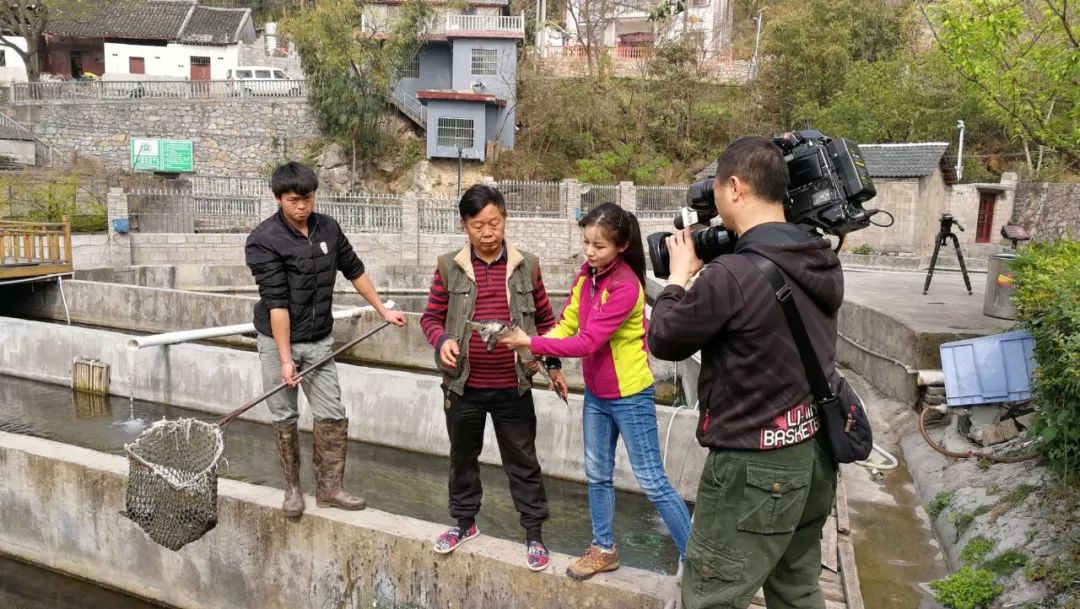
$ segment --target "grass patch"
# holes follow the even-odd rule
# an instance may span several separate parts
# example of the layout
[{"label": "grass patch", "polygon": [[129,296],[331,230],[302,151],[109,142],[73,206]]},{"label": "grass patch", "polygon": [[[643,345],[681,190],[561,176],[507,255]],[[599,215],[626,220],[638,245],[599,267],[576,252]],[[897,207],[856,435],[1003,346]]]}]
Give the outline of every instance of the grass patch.
[{"label": "grass patch", "polygon": [[930,587],[935,593],[935,598],[943,605],[949,609],[974,609],[987,606],[1003,592],[1004,587],[996,582],[994,574],[984,569],[976,570],[969,566],[965,566],[956,572],[944,578],[931,582]]},{"label": "grass patch", "polygon": [[1022,552],[1014,549],[1010,549],[1004,551],[983,563],[982,567],[1000,576],[1009,576],[1018,569],[1025,567],[1028,563],[1028,556]]},{"label": "grass patch", "polygon": [[955,494],[955,491],[941,491],[935,495],[934,499],[928,504],[926,509],[929,515],[933,518],[935,518],[941,514],[950,504]]},{"label": "grass patch", "polygon": [[986,494],[991,496],[999,494],[1001,490],[999,484],[993,483],[988,486],[986,490]]},{"label": "grass patch", "polygon": [[1041,559],[1028,565],[1025,571],[1025,576],[1032,581],[1045,583],[1055,595],[1064,592],[1074,592],[1080,589],[1080,564],[1071,557],[1056,557],[1052,559]]},{"label": "grass patch", "polygon": [[994,547],[994,542],[984,536],[975,536],[965,545],[960,554],[960,559],[966,564],[981,563]]}]

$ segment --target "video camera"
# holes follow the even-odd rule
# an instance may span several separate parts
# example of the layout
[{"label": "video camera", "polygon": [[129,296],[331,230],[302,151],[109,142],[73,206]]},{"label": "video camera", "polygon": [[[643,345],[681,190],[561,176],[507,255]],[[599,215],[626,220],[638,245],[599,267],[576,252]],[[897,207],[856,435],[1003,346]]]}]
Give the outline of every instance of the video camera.
[{"label": "video camera", "polygon": [[[846,234],[869,226],[871,217],[881,210],[863,208],[862,203],[875,197],[876,191],[857,145],[845,139],[833,139],[815,130],[805,130],[774,135],[771,141],[783,151],[789,172],[788,198],[783,202],[787,221],[819,234],[828,234],[843,238]],[[736,235],[722,225],[708,226],[711,220],[717,216],[713,188],[714,176],[689,185],[687,193],[687,205],[674,220],[675,227],[679,230],[702,224],[708,228],[691,233],[696,255],[706,263],[721,255],[734,252]],[[666,279],[670,274],[666,239],[671,233],[652,233],[647,239],[650,257],[655,276]]]}]

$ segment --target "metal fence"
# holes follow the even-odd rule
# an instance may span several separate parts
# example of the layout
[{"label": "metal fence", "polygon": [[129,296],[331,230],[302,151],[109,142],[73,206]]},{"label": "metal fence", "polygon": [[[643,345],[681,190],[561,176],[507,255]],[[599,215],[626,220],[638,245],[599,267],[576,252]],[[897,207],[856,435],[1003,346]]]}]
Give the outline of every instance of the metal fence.
[{"label": "metal fence", "polygon": [[639,218],[665,218],[670,217],[678,210],[686,205],[686,199],[687,187],[681,186],[636,186],[636,200],[637,214]]},{"label": "metal fence", "polygon": [[496,185],[505,197],[508,211],[512,216],[521,217],[548,218],[562,218],[566,216],[565,193],[559,182],[509,181],[501,181]]},{"label": "metal fence", "polygon": [[610,203],[621,204],[621,193],[618,185],[605,184],[607,185],[582,183],[580,186],[580,198],[577,216],[581,217],[593,208],[606,203]]},{"label": "metal fence", "polygon": [[220,194],[258,196],[269,196],[270,191],[269,180],[262,178],[243,177],[233,176],[192,176],[187,179],[193,192],[199,194]]},{"label": "metal fence", "polygon": [[146,233],[247,233],[260,222],[260,197],[227,195],[196,194],[189,190],[167,189],[139,189],[128,193],[129,222],[131,231]]},{"label": "metal fence", "polygon": [[421,233],[436,234],[453,234],[461,232],[460,219],[456,200],[452,198],[426,198],[418,200],[419,214],[419,227]]},{"label": "metal fence", "polygon": [[106,100],[113,101],[149,99],[181,99],[262,98],[303,97],[305,93],[305,80],[238,80],[174,81],[55,81],[16,83],[12,85],[13,103],[21,105],[52,102],[92,102]]},{"label": "metal fence", "polygon": [[402,211],[401,198],[396,195],[348,195],[328,194],[318,196],[317,210],[336,219],[346,233],[402,233]]}]

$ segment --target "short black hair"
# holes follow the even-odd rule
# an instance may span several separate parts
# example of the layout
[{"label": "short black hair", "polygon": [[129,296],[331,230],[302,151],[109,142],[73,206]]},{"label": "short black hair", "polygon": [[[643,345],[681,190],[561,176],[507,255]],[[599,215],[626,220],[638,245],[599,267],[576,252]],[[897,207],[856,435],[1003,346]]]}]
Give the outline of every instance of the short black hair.
[{"label": "short black hair", "polygon": [[718,158],[715,179],[725,181],[734,175],[745,181],[754,193],[770,202],[783,203],[787,198],[787,189],[789,181],[789,174],[786,162],[780,148],[767,139],[759,136],[746,136],[733,141]]},{"label": "short black hair", "polygon": [[486,184],[475,184],[464,192],[459,202],[459,213],[462,220],[476,216],[488,205],[493,204],[497,206],[502,215],[506,216],[506,205],[504,195],[496,188]]},{"label": "short black hair", "polygon": [[285,194],[291,192],[301,196],[305,196],[318,190],[319,181],[318,177],[310,167],[299,162],[291,161],[277,167],[272,175],[270,184],[275,197],[279,198]]}]

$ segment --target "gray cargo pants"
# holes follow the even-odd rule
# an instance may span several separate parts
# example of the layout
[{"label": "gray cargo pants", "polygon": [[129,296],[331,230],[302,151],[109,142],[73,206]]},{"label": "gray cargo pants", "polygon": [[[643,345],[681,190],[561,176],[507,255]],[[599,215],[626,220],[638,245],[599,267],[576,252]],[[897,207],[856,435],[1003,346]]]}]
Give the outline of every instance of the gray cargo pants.
[{"label": "gray cargo pants", "polygon": [[[346,418],[346,412],[341,400],[341,392],[335,362],[331,360],[318,369],[305,376],[300,382],[315,420],[338,420]],[[268,391],[280,383],[280,361],[277,348],[273,338],[259,333],[257,337],[257,347],[261,363],[264,390]],[[290,423],[298,419],[298,387],[283,389],[266,400],[275,422]],[[318,341],[291,344],[291,353],[299,372],[332,352],[333,338],[328,336]]]}]

